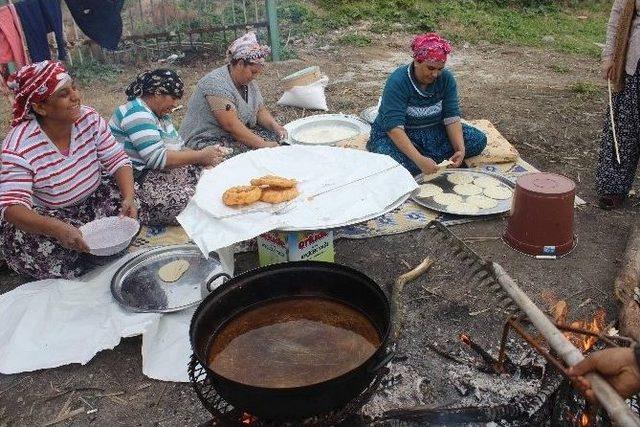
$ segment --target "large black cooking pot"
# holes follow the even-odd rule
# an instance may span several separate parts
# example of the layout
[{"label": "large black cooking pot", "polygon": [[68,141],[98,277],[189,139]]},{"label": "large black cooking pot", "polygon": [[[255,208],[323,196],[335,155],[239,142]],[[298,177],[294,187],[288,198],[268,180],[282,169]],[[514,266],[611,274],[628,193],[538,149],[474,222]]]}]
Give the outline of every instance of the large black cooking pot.
[{"label": "large black cooking pot", "polygon": [[[200,364],[205,367],[208,377],[219,394],[235,407],[262,418],[271,420],[302,418],[327,412],[343,406],[366,388],[381,367],[388,361],[387,345],[390,333],[390,311],[388,299],[378,285],[365,275],[351,268],[332,263],[303,261],[271,265],[256,269],[235,277],[222,285],[205,298],[195,311],[190,326],[190,337],[192,349]],[[354,369],[342,375],[317,384],[291,388],[269,388],[246,385],[221,376],[208,368],[208,355],[212,339],[228,321],[243,311],[270,300],[297,296],[330,298],[349,305],[367,316],[378,332],[381,339],[381,345],[370,358]]]}]

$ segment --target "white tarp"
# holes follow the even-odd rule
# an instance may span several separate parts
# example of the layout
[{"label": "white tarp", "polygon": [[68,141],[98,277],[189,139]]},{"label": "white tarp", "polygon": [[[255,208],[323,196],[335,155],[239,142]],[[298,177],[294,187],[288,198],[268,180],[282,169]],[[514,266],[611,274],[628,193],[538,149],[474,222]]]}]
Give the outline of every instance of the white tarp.
[{"label": "white tarp", "polygon": [[[234,157],[203,173],[193,197],[184,211],[178,216],[178,220],[187,233],[205,254],[275,229],[319,230],[347,225],[380,215],[393,208],[401,199],[406,198],[418,186],[410,173],[389,156],[351,149],[322,146],[305,146],[298,145],[253,150]],[[260,202],[244,208],[234,208],[223,205],[221,197],[225,190],[232,186],[249,185],[250,180],[265,175],[275,175],[297,179],[300,195],[292,202],[275,205]]]},{"label": "white tarp", "polygon": [[[115,348],[123,337],[142,335],[143,373],[151,378],[169,381],[188,382],[187,366],[191,352],[188,333],[189,324],[193,309],[170,314],[134,313],[126,310],[115,301],[110,290],[111,279],[118,268],[136,254],[129,254],[112,263],[75,280],[49,279],[24,284],[0,296],[0,374],[11,374],[61,366],[73,363],[87,364],[99,351]],[[233,260],[231,250],[218,251],[222,265],[222,271],[233,274]]]}]

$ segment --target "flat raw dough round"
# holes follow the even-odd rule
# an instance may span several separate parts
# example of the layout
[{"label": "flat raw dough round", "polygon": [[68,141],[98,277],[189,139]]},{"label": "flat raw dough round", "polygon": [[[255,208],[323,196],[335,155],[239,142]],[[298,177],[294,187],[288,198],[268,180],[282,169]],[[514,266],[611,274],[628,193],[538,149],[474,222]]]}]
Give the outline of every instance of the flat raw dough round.
[{"label": "flat raw dough round", "polygon": [[466,215],[475,214],[479,212],[479,208],[476,206],[466,202],[457,202],[447,206],[447,211],[462,215]]},{"label": "flat raw dough round", "polygon": [[479,195],[474,195],[467,198],[466,202],[477,207],[481,209],[492,209],[498,205],[498,201],[494,199],[488,197],[481,194],[477,194]]},{"label": "flat raw dough round", "polygon": [[462,202],[462,197],[456,194],[450,193],[440,193],[433,196],[433,200],[437,203],[441,205],[447,206],[456,203]]},{"label": "flat raw dough round", "polygon": [[473,183],[477,186],[482,188],[486,188],[494,186],[499,186],[501,185],[500,181],[494,178],[486,176],[482,176],[484,177],[479,177],[474,179]]},{"label": "flat raw dough round", "polygon": [[504,200],[508,199],[512,197],[512,191],[506,187],[502,186],[489,187],[484,189],[483,193],[490,198],[500,200]]},{"label": "flat raw dough round", "polygon": [[461,195],[466,196],[470,196],[480,194],[484,191],[483,190],[482,188],[473,184],[458,184],[453,187],[454,192]]},{"label": "flat raw dough round", "polygon": [[164,265],[158,270],[158,274],[161,280],[165,281],[170,283],[179,280],[188,269],[190,264],[187,260],[175,260]]},{"label": "flat raw dough round", "polygon": [[459,173],[454,173],[452,174],[448,174],[447,176],[447,180],[452,183],[455,184],[470,184],[474,180],[473,176],[469,174]]},{"label": "flat raw dough round", "polygon": [[424,185],[420,185],[420,188],[418,193],[417,196],[421,198],[426,198],[434,196],[443,192],[442,188],[434,184],[422,184]]}]

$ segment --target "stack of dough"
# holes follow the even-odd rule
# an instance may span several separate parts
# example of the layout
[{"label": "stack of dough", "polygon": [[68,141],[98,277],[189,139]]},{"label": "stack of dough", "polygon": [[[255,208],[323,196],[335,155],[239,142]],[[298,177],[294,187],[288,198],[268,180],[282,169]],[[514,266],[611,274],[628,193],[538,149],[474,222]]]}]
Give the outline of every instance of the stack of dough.
[{"label": "stack of dough", "polygon": [[495,208],[499,203],[499,201],[506,200],[512,197],[512,190],[493,177],[487,176],[475,177],[471,174],[465,173],[448,173],[446,178],[450,183],[454,184],[453,193],[445,193],[440,186],[430,183],[422,184],[417,196],[421,198],[432,198],[435,203],[445,206],[447,211],[462,215],[468,215],[475,214],[481,211]]}]

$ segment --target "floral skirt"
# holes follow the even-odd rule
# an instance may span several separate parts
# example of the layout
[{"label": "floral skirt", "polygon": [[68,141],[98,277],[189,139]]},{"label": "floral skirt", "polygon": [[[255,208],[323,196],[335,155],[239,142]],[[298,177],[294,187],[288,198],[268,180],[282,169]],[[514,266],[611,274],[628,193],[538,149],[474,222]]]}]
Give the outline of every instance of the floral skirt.
[{"label": "floral skirt", "polygon": [[621,163],[618,164],[616,156],[610,117],[610,113],[608,107],[605,116],[599,158],[596,174],[596,187],[600,196],[609,195],[617,195],[626,196],[630,190],[635,177],[640,154],[640,73],[636,71],[635,75],[626,75],[624,88],[622,92],[614,95],[613,99],[614,119]]},{"label": "floral skirt", "polygon": [[188,166],[164,170],[145,170],[141,176],[136,179],[136,193],[140,202],[139,219],[142,224],[151,226],[166,225],[177,225],[176,217],[185,207],[195,192],[196,185],[202,172],[202,167],[192,165]]},{"label": "floral skirt", "polygon": [[[406,130],[408,137],[421,154],[430,158],[438,163],[449,158],[455,153],[450,142],[444,124],[423,128]],[[367,144],[367,150],[372,152],[389,155],[408,170],[413,176],[421,172],[417,165],[412,161],[401,151],[397,147],[385,131],[378,126],[374,122],[369,140]],[[481,153],[487,145],[487,137],[483,132],[476,128],[466,124],[462,124],[465,149],[465,157],[472,157]]]},{"label": "floral skirt", "polygon": [[[202,138],[193,140],[186,144],[190,148],[197,150],[210,146],[221,146],[233,149],[232,156],[251,150],[252,148],[234,139],[229,135],[225,135],[215,138]],[[266,140],[277,141],[278,139],[277,135],[273,132],[261,126],[257,126],[256,128],[249,128],[252,132]]]},{"label": "floral skirt", "polygon": [[[28,233],[16,228],[13,224],[3,221],[0,225],[0,236],[4,258],[8,266],[18,273],[30,276],[36,279],[57,278],[71,279],[80,275],[93,265],[90,261],[90,255],[65,248],[53,237]],[[59,209],[52,209],[33,207],[34,211],[41,215],[58,219],[77,227],[95,219],[119,214],[121,203],[121,197],[118,187],[112,179],[106,177],[96,191],[79,204]]]}]

